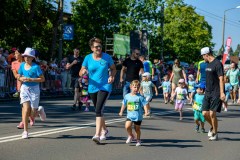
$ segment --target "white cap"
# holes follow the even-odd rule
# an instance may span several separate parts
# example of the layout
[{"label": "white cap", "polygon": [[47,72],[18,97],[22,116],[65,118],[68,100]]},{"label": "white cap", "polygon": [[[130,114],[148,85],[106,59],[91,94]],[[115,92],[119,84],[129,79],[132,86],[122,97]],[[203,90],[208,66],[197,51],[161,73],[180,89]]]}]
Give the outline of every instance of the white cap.
[{"label": "white cap", "polygon": [[210,53],[210,48],[209,47],[205,47],[201,49],[201,55],[204,55]]},{"label": "white cap", "polygon": [[152,75],[148,72],[146,72],[141,75],[143,76],[150,77]]},{"label": "white cap", "polygon": [[23,57],[26,56],[32,57],[35,58],[35,50],[31,48],[28,47],[28,49],[27,47],[22,55]]}]

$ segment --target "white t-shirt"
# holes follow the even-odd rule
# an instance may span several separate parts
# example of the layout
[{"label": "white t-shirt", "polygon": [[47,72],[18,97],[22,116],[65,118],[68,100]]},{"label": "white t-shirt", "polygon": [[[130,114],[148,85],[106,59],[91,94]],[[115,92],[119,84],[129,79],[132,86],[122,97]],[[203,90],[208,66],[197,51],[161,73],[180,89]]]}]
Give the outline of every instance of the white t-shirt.
[{"label": "white t-shirt", "polygon": [[176,95],[176,101],[177,103],[182,102],[186,100],[187,93],[187,89],[185,88],[177,87],[175,91]]}]

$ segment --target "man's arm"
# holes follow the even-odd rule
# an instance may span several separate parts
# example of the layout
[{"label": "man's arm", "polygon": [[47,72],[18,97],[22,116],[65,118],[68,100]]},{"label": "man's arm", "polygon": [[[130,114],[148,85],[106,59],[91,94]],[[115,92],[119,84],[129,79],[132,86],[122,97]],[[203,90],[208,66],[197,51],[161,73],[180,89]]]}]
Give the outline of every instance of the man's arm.
[{"label": "man's arm", "polygon": [[219,76],[219,80],[220,92],[220,98],[223,102],[225,99],[224,86],[224,80],[223,76]]},{"label": "man's arm", "polygon": [[124,77],[127,67],[123,66],[122,67],[120,75],[120,83],[123,83],[124,79]]}]

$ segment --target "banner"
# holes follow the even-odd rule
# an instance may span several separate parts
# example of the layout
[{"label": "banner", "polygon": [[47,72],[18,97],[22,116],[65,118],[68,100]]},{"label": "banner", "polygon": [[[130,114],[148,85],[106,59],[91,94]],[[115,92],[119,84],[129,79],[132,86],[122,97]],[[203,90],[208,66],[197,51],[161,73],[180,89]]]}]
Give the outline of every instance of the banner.
[{"label": "banner", "polygon": [[229,59],[230,59],[229,54],[229,53],[231,46],[232,41],[231,37],[228,37],[227,41],[226,39],[226,45],[222,59],[222,64],[224,65],[228,58]]},{"label": "banner", "polygon": [[118,34],[114,34],[114,54],[118,55],[122,55],[125,56],[125,55],[130,53],[130,40],[129,36],[122,35]]},{"label": "banner", "polygon": [[64,25],[63,28],[63,39],[66,40],[73,40],[74,36],[74,26],[72,25]]}]

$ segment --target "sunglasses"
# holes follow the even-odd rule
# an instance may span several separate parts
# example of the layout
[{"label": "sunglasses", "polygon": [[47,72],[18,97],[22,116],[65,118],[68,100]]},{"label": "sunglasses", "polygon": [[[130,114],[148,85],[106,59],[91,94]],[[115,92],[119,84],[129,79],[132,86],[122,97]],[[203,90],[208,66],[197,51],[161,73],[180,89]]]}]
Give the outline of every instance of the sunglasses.
[{"label": "sunglasses", "polygon": [[185,84],[180,82],[179,82],[179,84]]},{"label": "sunglasses", "polygon": [[96,46],[93,46],[93,48],[98,49],[98,48],[102,48],[102,46],[100,45]]},{"label": "sunglasses", "polygon": [[136,55],[140,55],[140,53],[139,52],[135,52]]}]

